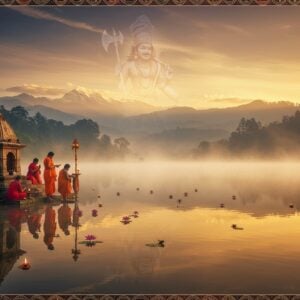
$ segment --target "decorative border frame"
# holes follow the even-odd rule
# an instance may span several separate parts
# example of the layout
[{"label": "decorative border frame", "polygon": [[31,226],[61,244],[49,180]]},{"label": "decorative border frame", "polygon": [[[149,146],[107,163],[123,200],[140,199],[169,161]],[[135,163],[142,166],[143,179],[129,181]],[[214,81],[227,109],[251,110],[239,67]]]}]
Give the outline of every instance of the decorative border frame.
[{"label": "decorative border frame", "polygon": [[[11,6],[228,6],[267,6],[299,6],[300,0],[0,0],[0,7]],[[0,300],[300,300],[300,294],[0,294]]]},{"label": "decorative border frame", "polygon": [[41,294],[37,295],[29,294],[7,294],[9,295],[0,294],[0,300],[300,300],[300,294],[247,294],[243,295],[239,294],[190,294],[192,295],[184,294],[108,294]]},{"label": "decorative border frame", "polygon": [[41,6],[39,5],[54,6],[59,6],[63,5],[68,6],[80,6],[84,5],[91,6],[151,6],[172,5],[176,6],[195,5],[206,5],[210,6],[225,5],[269,5],[273,6],[290,5],[300,5],[300,0],[0,0],[0,6],[20,5]]}]

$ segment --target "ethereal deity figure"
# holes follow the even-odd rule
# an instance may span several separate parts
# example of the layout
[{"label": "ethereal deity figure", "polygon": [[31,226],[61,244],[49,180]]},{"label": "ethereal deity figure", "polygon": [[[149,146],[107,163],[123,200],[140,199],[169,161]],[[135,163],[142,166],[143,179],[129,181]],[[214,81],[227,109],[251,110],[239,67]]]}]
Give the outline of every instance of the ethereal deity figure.
[{"label": "ethereal deity figure", "polygon": [[153,27],[147,16],[140,16],[130,27],[133,38],[133,45],[129,56],[126,62],[121,65],[120,70],[120,87],[126,92],[142,95],[152,95],[156,93],[160,90],[169,97],[175,98],[176,94],[169,84],[170,79],[172,78],[173,73],[170,67],[159,60],[156,55],[152,41],[152,31]]}]

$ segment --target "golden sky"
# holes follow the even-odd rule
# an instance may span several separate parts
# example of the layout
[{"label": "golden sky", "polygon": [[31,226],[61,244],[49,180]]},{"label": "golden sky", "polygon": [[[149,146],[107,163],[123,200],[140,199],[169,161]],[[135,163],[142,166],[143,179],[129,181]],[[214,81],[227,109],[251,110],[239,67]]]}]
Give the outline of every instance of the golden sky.
[{"label": "golden sky", "polygon": [[36,95],[56,97],[76,87],[88,92],[98,92],[106,98],[123,99],[117,85],[118,80],[115,74],[116,58],[114,53],[106,53],[101,44],[101,36],[104,29],[110,31],[114,28],[122,32],[125,38],[124,43],[120,48],[121,59],[125,61],[132,43],[129,27],[140,15],[147,14],[154,26],[153,44],[160,60],[169,65],[175,73],[170,83],[179,96],[174,100],[165,96],[137,99],[158,106],[191,106],[196,108],[229,106],[242,104],[257,99],[272,101],[286,100],[300,103],[300,91],[298,81],[300,74],[300,22],[299,17],[300,7],[267,7],[147,7],[94,7],[4,8],[0,8],[0,95],[12,95],[23,91]]}]

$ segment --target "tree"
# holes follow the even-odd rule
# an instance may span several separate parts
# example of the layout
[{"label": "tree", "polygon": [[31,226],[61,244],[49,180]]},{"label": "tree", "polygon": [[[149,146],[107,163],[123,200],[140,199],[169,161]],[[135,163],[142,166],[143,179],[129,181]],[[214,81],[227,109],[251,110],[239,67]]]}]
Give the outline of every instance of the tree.
[{"label": "tree", "polygon": [[123,137],[119,137],[121,138],[117,138],[114,140],[114,144],[117,149],[118,152],[120,156],[124,157],[126,155],[130,152],[128,147],[129,147],[130,144],[128,140]]}]

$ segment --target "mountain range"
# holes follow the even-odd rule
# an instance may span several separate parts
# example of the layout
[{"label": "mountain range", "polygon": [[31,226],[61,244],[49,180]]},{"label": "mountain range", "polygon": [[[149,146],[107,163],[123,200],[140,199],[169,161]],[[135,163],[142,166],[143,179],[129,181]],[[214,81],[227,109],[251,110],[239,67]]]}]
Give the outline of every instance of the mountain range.
[{"label": "mountain range", "polygon": [[116,136],[124,135],[135,144],[151,145],[156,143],[159,147],[172,148],[176,145],[188,146],[197,145],[204,139],[208,140],[226,138],[236,127],[242,117],[249,118],[255,118],[265,124],[275,121],[280,121],[284,115],[292,115],[300,106],[288,101],[274,102],[267,102],[260,100],[255,100],[246,104],[225,108],[203,109],[196,109],[189,107],[179,107],[165,108],[148,104],[141,101],[119,101],[111,99],[107,100],[99,94],[92,94],[88,95],[76,89],[66,93],[63,97],[54,99],[43,97],[34,97],[28,94],[0,97],[0,104],[8,109],[20,105],[24,107],[32,114],[39,112],[48,118],[54,119],[69,124],[83,118],[91,118],[99,124],[101,132]]}]

